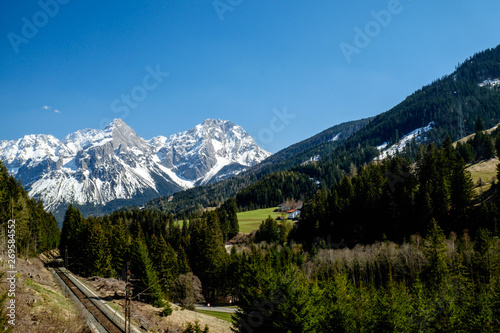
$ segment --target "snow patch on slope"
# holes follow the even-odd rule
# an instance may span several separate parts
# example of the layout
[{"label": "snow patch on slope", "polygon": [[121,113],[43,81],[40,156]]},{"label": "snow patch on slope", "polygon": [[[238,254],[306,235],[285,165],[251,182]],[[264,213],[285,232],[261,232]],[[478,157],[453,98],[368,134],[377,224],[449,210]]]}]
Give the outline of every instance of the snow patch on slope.
[{"label": "snow patch on slope", "polygon": [[335,135],[330,141],[330,142],[334,142],[338,140],[340,137],[341,133],[339,133]]},{"label": "snow patch on slope", "polygon": [[417,142],[426,141],[425,133],[431,130],[434,123],[432,120],[427,126],[419,128],[407,134],[401,139],[400,139],[398,143],[392,145],[391,147],[387,148],[388,144],[389,143],[385,142],[380,145],[376,149],[380,151],[380,155],[374,159],[380,161],[389,157],[391,157],[399,153],[403,152],[406,147],[410,144],[412,140],[416,140]]},{"label": "snow patch on slope", "polygon": [[479,86],[482,87],[486,86],[491,87],[500,86],[500,78],[496,78],[498,79],[489,79],[485,80],[481,83],[479,83]]}]

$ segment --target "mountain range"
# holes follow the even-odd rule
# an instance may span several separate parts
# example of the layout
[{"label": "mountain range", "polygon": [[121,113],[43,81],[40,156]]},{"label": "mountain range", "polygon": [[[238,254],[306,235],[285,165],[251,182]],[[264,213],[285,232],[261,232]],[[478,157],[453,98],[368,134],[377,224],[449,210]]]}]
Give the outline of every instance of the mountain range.
[{"label": "mountain range", "polygon": [[27,135],[17,140],[0,141],[0,158],[12,175],[19,179],[32,197],[42,200],[46,209],[55,213],[59,219],[69,203],[77,205],[86,213],[94,213],[107,212],[123,206],[142,203],[162,195],[167,196],[179,191],[230,177],[260,162],[271,155],[257,145],[251,136],[241,127],[229,121],[209,119],[189,130],[166,137],[160,136],[147,140],[140,137],[122,119],[116,119],[103,129],[83,129],[67,135],[62,141],[49,134]]}]

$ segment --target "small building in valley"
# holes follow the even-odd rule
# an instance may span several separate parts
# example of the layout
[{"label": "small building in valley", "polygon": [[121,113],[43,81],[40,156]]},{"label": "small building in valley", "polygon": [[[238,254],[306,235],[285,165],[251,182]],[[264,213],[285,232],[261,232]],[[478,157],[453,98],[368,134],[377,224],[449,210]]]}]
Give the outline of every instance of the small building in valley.
[{"label": "small building in valley", "polygon": [[287,211],[288,215],[288,219],[293,219],[291,220],[298,218],[300,215],[300,210],[296,209],[292,209],[292,210]]}]

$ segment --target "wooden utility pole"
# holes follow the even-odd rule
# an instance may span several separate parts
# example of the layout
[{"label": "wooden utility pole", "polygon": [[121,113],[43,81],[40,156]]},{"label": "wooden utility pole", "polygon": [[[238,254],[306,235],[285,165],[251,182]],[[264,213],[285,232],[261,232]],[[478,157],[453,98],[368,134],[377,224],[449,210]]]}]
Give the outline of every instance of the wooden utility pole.
[{"label": "wooden utility pole", "polygon": [[64,254],[64,267],[67,269],[69,269],[68,264],[68,250],[66,246]]},{"label": "wooden utility pole", "polygon": [[130,333],[131,331],[131,298],[132,294],[131,289],[130,274],[131,276],[130,267],[130,262],[127,262],[126,273],[126,285],[125,306],[125,333]]}]

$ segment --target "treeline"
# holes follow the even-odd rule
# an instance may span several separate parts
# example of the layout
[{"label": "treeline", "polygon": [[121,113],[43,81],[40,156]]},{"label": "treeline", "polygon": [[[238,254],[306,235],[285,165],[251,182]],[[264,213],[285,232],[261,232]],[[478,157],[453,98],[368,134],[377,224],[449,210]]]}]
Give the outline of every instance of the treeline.
[{"label": "treeline", "polygon": [[373,146],[379,145],[383,142],[394,143],[403,135],[434,121],[436,128],[427,134],[429,140],[435,142],[443,142],[448,133],[453,141],[460,139],[457,129],[462,125],[466,135],[473,133],[476,125],[475,120],[479,117],[485,120],[486,127],[490,128],[497,124],[499,118],[500,102],[500,95],[497,90],[486,87],[480,87],[479,83],[486,79],[500,78],[500,45],[494,49],[486,50],[475,55],[457,67],[456,71],[450,75],[443,77],[415,92],[394,108],[374,118],[372,122],[355,133],[351,139],[347,141],[354,148],[358,143],[367,142]]},{"label": "treeline", "polygon": [[317,188],[316,181],[303,173],[293,172],[276,172],[265,177],[261,180],[249,186],[237,193],[236,197],[236,201],[240,211],[247,210],[252,210],[270,207],[276,207],[287,199],[295,198],[296,199],[304,199],[305,196],[309,196],[313,194]]},{"label": "treeline", "polygon": [[69,269],[85,276],[123,277],[125,265],[129,261],[134,278],[134,293],[138,298],[140,293],[147,290],[141,297],[158,306],[163,306],[163,299],[169,299],[190,306],[203,295],[199,292],[195,292],[199,285],[203,285],[204,295],[209,301],[219,299],[225,295],[226,285],[227,253],[224,246],[225,241],[235,236],[239,231],[236,202],[230,199],[215,211],[206,212],[199,216],[192,216],[182,226],[175,222],[172,214],[165,214],[159,211],[137,210],[130,212],[121,211],[102,217],[94,217],[84,218],[78,209],[68,206],[62,229],[60,247],[61,253],[67,253]]},{"label": "treeline", "polygon": [[227,199],[235,196],[237,192],[258,180],[254,175],[246,174],[244,175],[238,175],[226,180],[197,187],[180,192],[174,194],[173,198],[167,197],[161,197],[146,203],[145,208],[150,209],[158,209],[165,213],[172,212],[178,219],[185,219],[191,215],[200,215],[207,207],[217,207],[224,203]]},{"label": "treeline", "polygon": [[435,221],[431,221],[426,237],[414,236],[400,245],[388,241],[365,246],[335,250],[321,250],[313,257],[302,251],[300,246],[254,246],[248,251],[234,251],[231,256],[237,270],[238,291],[240,311],[233,317],[235,332],[430,332],[498,332],[500,328],[500,240],[485,229],[478,230],[474,242],[467,233],[458,236],[453,233],[447,238]]},{"label": "treeline", "polygon": [[28,257],[33,256],[45,251],[58,248],[60,231],[55,218],[52,214],[45,212],[42,201],[36,201],[29,196],[22,186],[13,176],[9,174],[2,162],[0,161],[0,228],[1,251],[7,251],[8,220],[15,220],[15,232],[14,236],[17,253],[24,257]]},{"label": "treeline", "polygon": [[[459,232],[465,229],[475,231],[481,226],[498,233],[498,204],[494,199],[477,207],[470,173],[466,171],[460,148],[455,149],[448,136],[440,149],[434,144],[421,147],[416,163],[401,157],[396,157],[376,164],[372,163],[359,168],[354,175],[344,177],[339,184],[328,190],[320,190],[308,204],[303,207],[301,219],[296,229],[292,231],[292,239],[307,244],[324,241],[328,237],[331,243],[350,245],[361,243],[367,244],[379,240],[388,239],[400,241],[409,238],[412,234],[423,231],[432,219],[437,220],[446,232],[454,231]],[[476,146],[477,150],[471,152],[482,151],[492,143],[482,139],[471,139],[476,141],[483,140],[485,144]],[[477,138],[484,134],[478,133]]]},{"label": "treeline", "polygon": [[487,79],[491,79],[500,78],[500,45],[493,49],[488,49],[477,53],[472,57],[468,59],[458,68],[457,73],[458,78],[477,82],[481,82]]},{"label": "treeline", "polygon": [[347,140],[350,136],[361,128],[367,125],[373,118],[367,118],[365,119],[357,120],[344,123],[334,126],[312,137],[290,146],[272,155],[264,161],[251,169],[257,174],[262,176],[272,172],[285,171],[310,160],[314,156],[324,156],[330,153],[337,146]]},{"label": "treeline", "polygon": [[276,206],[288,199],[303,199],[312,197],[318,188],[327,189],[335,185],[347,174],[356,169],[356,167],[370,162],[378,155],[378,151],[372,147],[360,145],[357,150],[351,151],[346,150],[344,144],[338,145],[338,154],[329,156],[329,158],[321,161],[297,166],[287,171],[276,172],[268,175],[243,189],[236,194],[237,203],[240,210],[249,210]]},{"label": "treeline", "polygon": [[495,151],[500,151],[500,132],[497,128],[490,136],[483,131],[486,129],[483,119],[479,118],[476,123],[476,132],[473,138],[471,138],[464,142],[458,142],[456,148],[459,155],[466,163],[483,160],[487,160],[495,157]]}]

